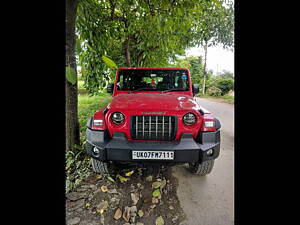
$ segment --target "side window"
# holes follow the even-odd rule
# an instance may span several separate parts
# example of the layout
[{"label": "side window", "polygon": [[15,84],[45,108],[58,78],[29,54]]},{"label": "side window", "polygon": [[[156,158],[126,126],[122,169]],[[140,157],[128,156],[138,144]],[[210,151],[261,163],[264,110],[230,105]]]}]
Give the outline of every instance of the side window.
[{"label": "side window", "polygon": [[123,79],[124,79],[122,74],[120,75],[119,76],[119,82],[117,84],[117,90],[122,90],[123,88],[123,83],[124,83]]},{"label": "side window", "polygon": [[188,84],[187,75],[184,73],[180,74],[176,74],[175,79],[175,88],[183,89],[187,89],[188,88]]}]

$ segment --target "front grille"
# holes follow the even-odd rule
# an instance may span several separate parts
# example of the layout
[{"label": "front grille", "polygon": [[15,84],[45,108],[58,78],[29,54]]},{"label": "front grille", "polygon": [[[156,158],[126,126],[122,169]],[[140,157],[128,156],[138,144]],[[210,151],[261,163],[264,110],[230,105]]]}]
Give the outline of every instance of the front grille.
[{"label": "front grille", "polygon": [[131,135],[133,139],[140,140],[171,140],[175,139],[176,133],[177,116],[161,116],[151,115],[147,115],[145,116],[132,116],[131,119]]}]

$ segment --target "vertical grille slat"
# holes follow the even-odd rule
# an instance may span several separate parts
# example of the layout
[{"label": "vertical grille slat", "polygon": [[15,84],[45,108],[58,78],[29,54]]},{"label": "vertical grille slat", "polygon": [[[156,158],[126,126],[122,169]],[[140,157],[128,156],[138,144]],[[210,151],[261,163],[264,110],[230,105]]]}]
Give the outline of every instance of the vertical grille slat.
[{"label": "vertical grille slat", "polygon": [[151,139],[151,115],[149,118],[149,139]]},{"label": "vertical grille slat", "polygon": [[163,115],[162,126],[162,136],[163,140],[165,135],[164,134],[164,119],[165,117]]},{"label": "vertical grille slat", "polygon": [[[177,118],[176,116],[146,115],[143,115],[139,116],[131,116],[131,135],[133,139],[140,140],[172,140],[174,139],[176,135],[177,125]],[[155,131],[155,136],[154,134]]]},{"label": "vertical grille slat", "polygon": [[156,140],[158,137],[158,116],[156,116]]},{"label": "vertical grille slat", "polygon": [[144,138],[144,126],[145,124],[144,119],[144,115],[143,117],[143,121],[142,125],[143,129],[142,131],[143,135],[143,140]]},{"label": "vertical grille slat", "polygon": [[138,117],[136,117],[136,137],[138,137]]},{"label": "vertical grille slat", "polygon": [[169,140],[171,137],[171,117],[169,117]]}]

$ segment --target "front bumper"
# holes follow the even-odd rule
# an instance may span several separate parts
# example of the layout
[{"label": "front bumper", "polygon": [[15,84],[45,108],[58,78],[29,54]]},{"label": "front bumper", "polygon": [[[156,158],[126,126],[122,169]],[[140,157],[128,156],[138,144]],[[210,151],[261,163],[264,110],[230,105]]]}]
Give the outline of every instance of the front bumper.
[{"label": "front bumper", "polygon": [[[86,148],[87,154],[96,159],[102,161],[139,162],[174,163],[189,163],[199,162],[201,163],[205,161],[214,159],[219,156],[220,146],[220,131],[200,133],[196,141],[195,141],[190,133],[184,133],[179,141],[173,142],[128,141],[124,133],[115,133],[111,139],[109,136],[107,130],[99,131],[92,130],[88,128],[86,132],[87,136]],[[132,150],[137,151],[144,151],[148,150],[153,151],[174,151],[174,160],[166,160],[132,159]],[[96,155],[93,151],[93,147],[97,147],[100,152]],[[213,149],[213,155],[208,156],[207,152],[209,149]]]}]

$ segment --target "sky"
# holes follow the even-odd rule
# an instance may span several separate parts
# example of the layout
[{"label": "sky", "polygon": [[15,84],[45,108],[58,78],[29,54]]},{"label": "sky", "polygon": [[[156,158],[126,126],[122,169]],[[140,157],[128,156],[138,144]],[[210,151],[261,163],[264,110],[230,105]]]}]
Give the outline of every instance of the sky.
[{"label": "sky", "polygon": [[[232,71],[230,72],[234,73],[234,50],[226,50],[220,45],[212,47],[208,47],[207,56],[207,68],[208,70],[212,69],[214,74],[218,73],[216,72],[222,72],[222,70]],[[204,49],[200,47],[192,47],[194,48],[187,49],[186,52],[186,56],[197,56],[201,55],[204,59]]]}]

